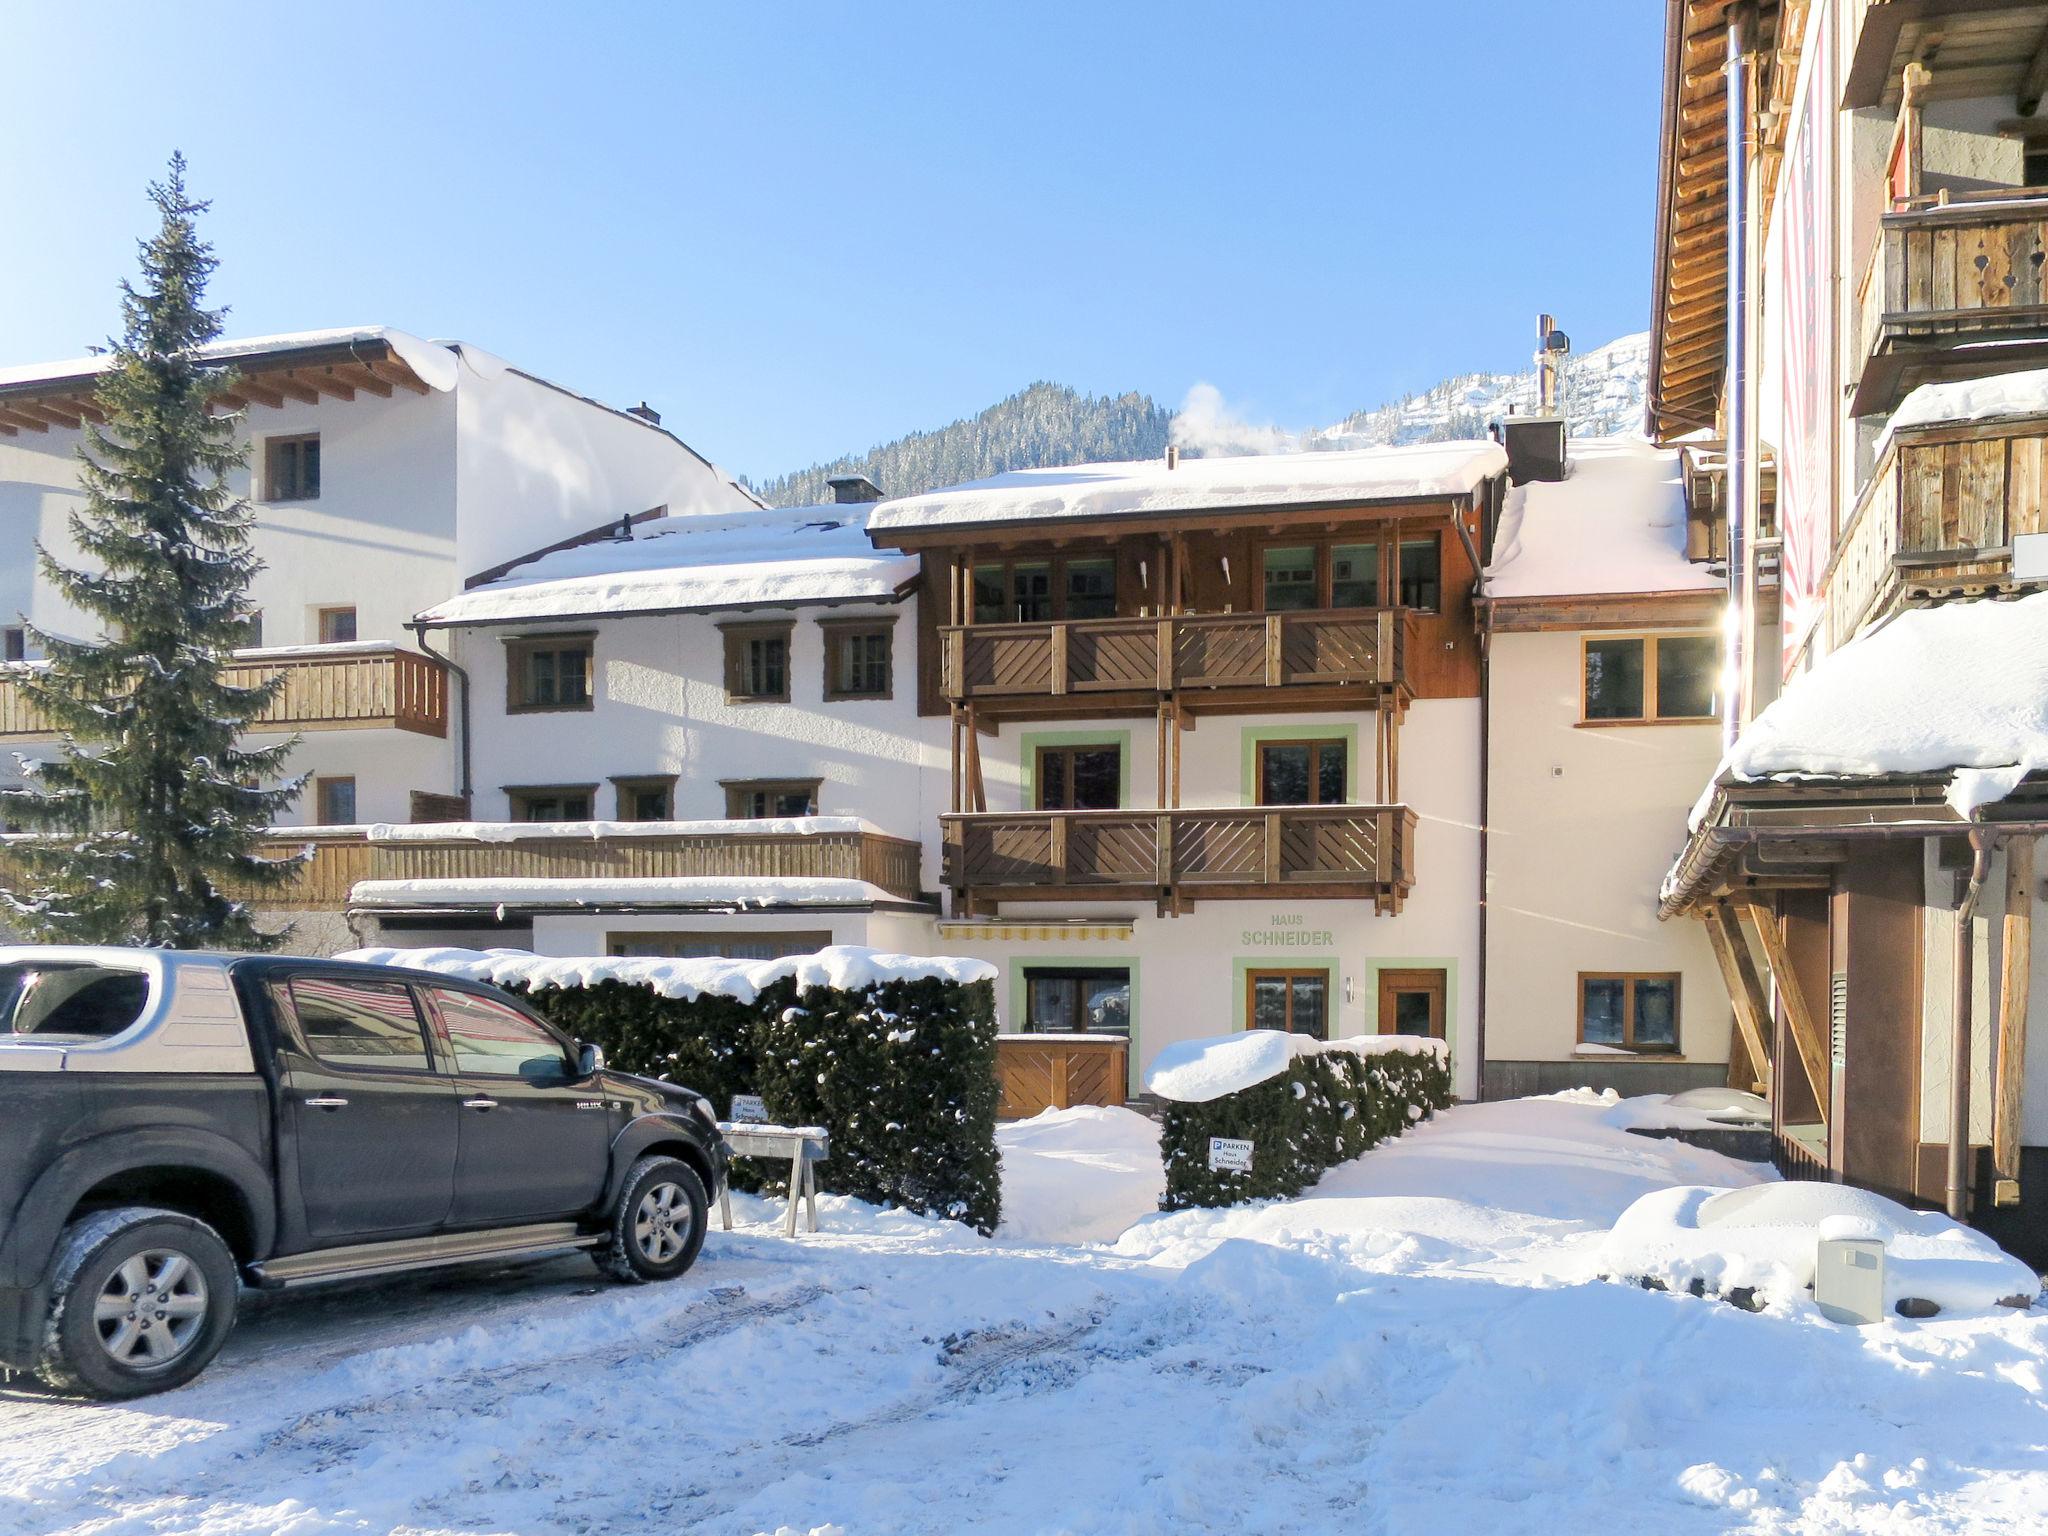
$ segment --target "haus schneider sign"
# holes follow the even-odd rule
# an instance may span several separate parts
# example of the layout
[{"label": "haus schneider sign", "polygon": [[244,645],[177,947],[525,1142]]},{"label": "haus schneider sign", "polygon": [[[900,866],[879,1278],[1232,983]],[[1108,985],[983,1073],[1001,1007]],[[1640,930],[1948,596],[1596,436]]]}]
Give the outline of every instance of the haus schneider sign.
[{"label": "haus schneider sign", "polygon": [[1334,936],[1332,930],[1308,928],[1301,913],[1277,913],[1268,918],[1268,927],[1261,929],[1248,928],[1241,931],[1240,943],[1248,948],[1285,949],[1325,949],[1334,947]]}]

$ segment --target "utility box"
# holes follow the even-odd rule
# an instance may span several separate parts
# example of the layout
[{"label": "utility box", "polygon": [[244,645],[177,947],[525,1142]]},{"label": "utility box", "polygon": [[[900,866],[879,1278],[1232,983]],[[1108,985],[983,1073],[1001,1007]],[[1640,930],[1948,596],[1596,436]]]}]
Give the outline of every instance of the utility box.
[{"label": "utility box", "polygon": [[1813,1286],[1814,1302],[1825,1317],[1840,1324],[1865,1325],[1881,1321],[1885,1315],[1885,1245],[1882,1239],[1870,1237],[1822,1238],[1818,1240]]}]

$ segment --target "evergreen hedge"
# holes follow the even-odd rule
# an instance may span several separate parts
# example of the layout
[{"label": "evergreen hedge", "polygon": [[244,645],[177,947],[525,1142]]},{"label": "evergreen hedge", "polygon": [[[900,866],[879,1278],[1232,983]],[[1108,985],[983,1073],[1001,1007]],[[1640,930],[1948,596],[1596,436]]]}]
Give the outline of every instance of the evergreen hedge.
[{"label": "evergreen hedge", "polygon": [[[1426,1047],[1361,1053],[1337,1047],[1295,1057],[1283,1072],[1256,1085],[1206,1102],[1165,1102],[1160,1138],[1167,1181],[1162,1210],[1225,1206],[1257,1199],[1292,1197],[1311,1185],[1329,1168],[1353,1158],[1451,1102],[1450,1074],[1444,1053]],[[1249,1139],[1255,1144],[1249,1172],[1209,1169],[1211,1137]]]},{"label": "evergreen hedge", "polygon": [[[993,984],[924,977],[846,989],[774,981],[751,1003],[709,992],[684,1000],[639,984],[606,979],[582,986],[514,987],[535,1010],[575,1038],[601,1046],[611,1067],[695,1089],[729,1120],[734,1094],[757,1094],[776,1124],[824,1126],[831,1138],[830,1157],[816,1168],[821,1189],[959,1221],[992,1233],[1000,1217],[995,1014]],[[784,1193],[787,1171],[741,1158],[731,1168],[735,1188]]]}]

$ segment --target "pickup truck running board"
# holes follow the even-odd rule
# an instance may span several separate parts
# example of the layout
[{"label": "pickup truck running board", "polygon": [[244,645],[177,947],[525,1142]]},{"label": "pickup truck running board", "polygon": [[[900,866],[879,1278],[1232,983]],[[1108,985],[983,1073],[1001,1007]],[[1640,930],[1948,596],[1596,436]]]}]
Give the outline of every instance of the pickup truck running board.
[{"label": "pickup truck running board", "polygon": [[532,1257],[592,1247],[603,1241],[603,1235],[581,1232],[575,1223],[560,1222],[411,1238],[347,1246],[271,1259],[248,1266],[258,1286],[275,1288],[376,1275],[487,1259]]}]

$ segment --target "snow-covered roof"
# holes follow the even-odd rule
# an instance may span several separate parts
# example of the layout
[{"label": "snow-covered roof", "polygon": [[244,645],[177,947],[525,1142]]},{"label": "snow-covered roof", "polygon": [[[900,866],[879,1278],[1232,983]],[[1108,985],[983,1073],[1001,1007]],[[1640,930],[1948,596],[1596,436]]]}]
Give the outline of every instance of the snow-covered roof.
[{"label": "snow-covered roof", "polygon": [[1908,392],[1887,423],[1875,449],[1880,457],[1894,434],[1909,428],[2048,415],[2048,369],[2033,369],[1978,378],[1923,384]]},{"label": "snow-covered roof", "polygon": [[[457,379],[455,352],[450,344],[428,341],[388,325],[302,331],[219,341],[200,349],[201,355],[212,361],[229,362],[260,355],[375,342],[382,342],[428,386],[443,391],[454,389]],[[0,368],[0,387],[96,377],[112,365],[109,353],[60,361]]]},{"label": "snow-covered roof", "polygon": [[2010,601],[1980,600],[1907,611],[1831,653],[1795,680],[1745,728],[1715,774],[1715,782],[1952,773],[1947,799],[1959,816],[2004,797],[2030,772],[2048,771],[2048,592]]},{"label": "snow-covered roof", "polygon": [[1567,478],[1557,482],[1529,481],[1506,492],[1493,560],[1485,575],[1485,595],[1500,598],[1574,595],[1710,591],[1724,583],[1685,557],[1686,517],[1679,453],[1636,438],[1574,440],[1569,447]]},{"label": "snow-covered roof", "polygon": [[919,574],[917,558],[878,553],[865,534],[870,503],[691,514],[654,519],[631,528],[631,537],[605,539],[535,556],[492,580],[435,605],[417,617],[423,624],[443,626],[621,614],[892,600]]},{"label": "snow-covered roof", "polygon": [[490,909],[498,907],[560,907],[674,906],[717,909],[864,908],[874,905],[903,906],[902,898],[878,886],[857,879],[818,877],[707,876],[699,877],[477,877],[365,880],[353,885],[350,906],[368,909]]},{"label": "snow-covered roof", "polygon": [[887,534],[931,528],[1069,519],[1092,520],[1257,507],[1274,508],[1464,496],[1507,466],[1504,451],[1491,441],[1455,441],[1412,446],[1180,459],[1170,470],[1163,460],[1105,462],[1013,471],[974,482],[874,504],[868,529],[884,544]]}]

